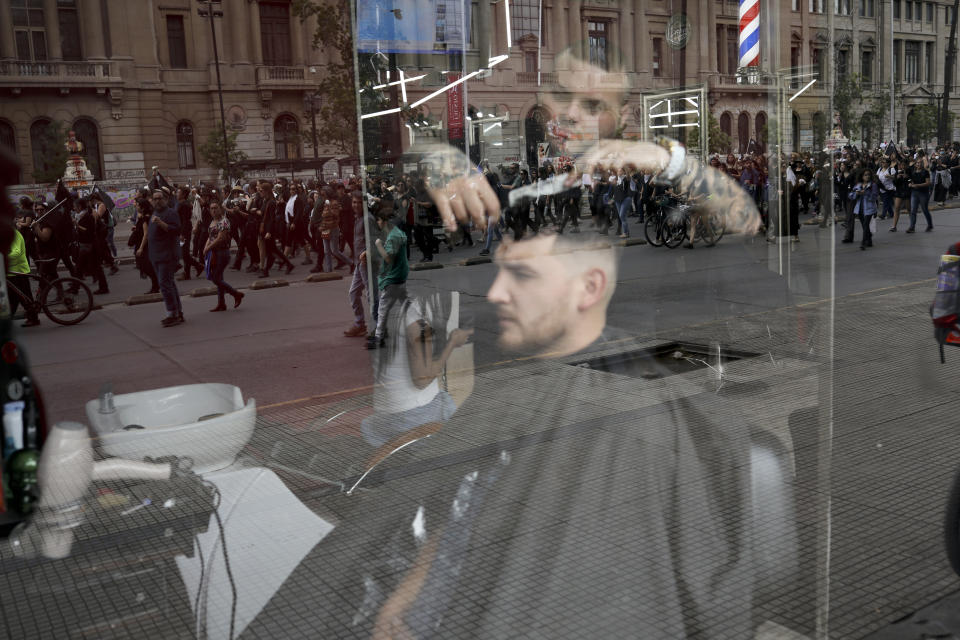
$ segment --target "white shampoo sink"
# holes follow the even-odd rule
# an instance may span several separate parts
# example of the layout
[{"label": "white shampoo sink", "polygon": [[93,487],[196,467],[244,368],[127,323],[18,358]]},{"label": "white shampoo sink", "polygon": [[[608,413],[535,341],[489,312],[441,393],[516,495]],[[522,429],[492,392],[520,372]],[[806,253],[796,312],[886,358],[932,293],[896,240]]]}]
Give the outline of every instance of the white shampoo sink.
[{"label": "white shampoo sink", "polygon": [[90,400],[86,405],[87,417],[99,441],[98,448],[105,455],[135,460],[168,456],[188,457],[193,460],[193,468],[198,474],[229,467],[252,436],[256,417],[256,402],[251,398],[244,404],[240,389],[232,385],[211,383],[179,386],[113,396],[113,412],[100,413],[100,399]]}]

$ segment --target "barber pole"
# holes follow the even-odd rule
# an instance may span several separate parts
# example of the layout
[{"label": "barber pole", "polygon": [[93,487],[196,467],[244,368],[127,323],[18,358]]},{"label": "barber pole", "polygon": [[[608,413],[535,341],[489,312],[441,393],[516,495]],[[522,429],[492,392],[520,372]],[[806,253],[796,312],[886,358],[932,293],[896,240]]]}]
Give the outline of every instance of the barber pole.
[{"label": "barber pole", "polygon": [[739,5],[739,69],[746,69],[752,67],[759,67],[760,59],[759,28],[759,0],[740,0]]}]

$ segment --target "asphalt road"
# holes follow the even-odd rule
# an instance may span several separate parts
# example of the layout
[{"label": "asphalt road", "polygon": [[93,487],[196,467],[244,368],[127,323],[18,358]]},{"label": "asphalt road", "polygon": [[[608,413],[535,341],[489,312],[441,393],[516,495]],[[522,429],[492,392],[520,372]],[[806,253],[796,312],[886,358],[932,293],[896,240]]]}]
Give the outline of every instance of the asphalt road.
[{"label": "asphalt road", "polygon": [[[44,389],[51,420],[83,420],[83,403],[96,397],[103,382],[112,382],[115,394],[193,382],[223,382],[237,385],[261,407],[366,389],[372,382],[370,361],[362,340],[341,335],[353,320],[347,299],[348,279],[306,284],[309,267],[297,265],[288,287],[251,291],[240,308],[216,315],[207,312],[215,303],[214,297],[182,298],[188,323],[172,328],[161,328],[161,304],[126,306],[121,300],[150,288],[128,264],[110,279],[112,293],[97,301],[105,306],[76,327],[59,327],[47,322],[22,334],[36,378]],[[839,230],[803,226],[800,243],[768,243],[761,237],[726,236],[715,248],[675,249],[634,246],[625,248],[609,324],[640,334],[722,318],[731,318],[731,331],[739,325],[732,320],[761,311],[934,278],[939,256],[949,244],[960,239],[960,210],[935,211],[935,232],[911,234],[886,232],[890,221],[881,221],[873,249],[860,251],[857,244],[840,244]],[[495,348],[494,313],[484,297],[495,273],[495,264],[460,266],[456,263],[479,250],[458,248],[437,256],[444,269],[411,272],[411,291],[437,287],[461,292],[461,326],[474,326],[477,363],[499,362],[506,357]],[[227,281],[246,287],[255,277],[228,270]],[[182,293],[210,284],[204,280],[179,283]]]}]

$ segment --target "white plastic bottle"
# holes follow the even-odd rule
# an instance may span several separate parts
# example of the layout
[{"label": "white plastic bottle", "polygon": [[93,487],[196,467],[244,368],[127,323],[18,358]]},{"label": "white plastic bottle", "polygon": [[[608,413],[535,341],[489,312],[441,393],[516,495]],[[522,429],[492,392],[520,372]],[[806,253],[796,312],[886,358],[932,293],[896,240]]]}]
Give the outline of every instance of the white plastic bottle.
[{"label": "white plastic bottle", "polygon": [[3,446],[4,460],[8,460],[15,452],[24,447],[23,411],[26,404],[22,401],[4,403],[3,426],[4,437]]}]

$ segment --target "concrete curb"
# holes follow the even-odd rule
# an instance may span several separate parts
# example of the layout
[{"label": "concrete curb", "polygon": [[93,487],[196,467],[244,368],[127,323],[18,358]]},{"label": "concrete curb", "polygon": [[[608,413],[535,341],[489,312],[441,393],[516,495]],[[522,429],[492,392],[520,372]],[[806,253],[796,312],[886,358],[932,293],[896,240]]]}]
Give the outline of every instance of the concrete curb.
[{"label": "concrete curb", "polygon": [[289,286],[289,282],[282,279],[265,279],[263,280],[257,280],[249,285],[249,289],[254,290],[258,290]]},{"label": "concrete curb", "polygon": [[492,259],[487,256],[473,256],[461,260],[459,263],[462,266],[468,266],[480,264],[487,264],[492,263]]},{"label": "concrete curb", "polygon": [[418,271],[439,269],[443,268],[443,265],[439,263],[429,262],[418,262],[410,266],[410,271]]},{"label": "concrete curb", "polygon": [[335,272],[328,272],[324,273],[315,273],[308,276],[304,281],[314,283],[328,281],[339,280],[343,279],[343,275]]},{"label": "concrete curb", "polygon": [[158,302],[162,302],[162,295],[158,293],[155,294],[144,294],[131,296],[123,303],[130,306]]},{"label": "concrete curb", "polygon": [[202,297],[207,296],[216,295],[218,291],[217,287],[200,287],[192,290],[189,294],[192,297]]}]

